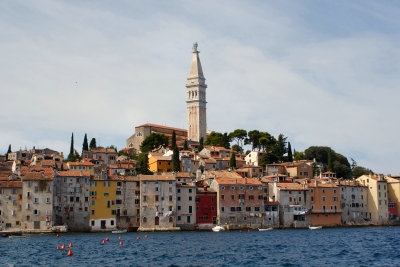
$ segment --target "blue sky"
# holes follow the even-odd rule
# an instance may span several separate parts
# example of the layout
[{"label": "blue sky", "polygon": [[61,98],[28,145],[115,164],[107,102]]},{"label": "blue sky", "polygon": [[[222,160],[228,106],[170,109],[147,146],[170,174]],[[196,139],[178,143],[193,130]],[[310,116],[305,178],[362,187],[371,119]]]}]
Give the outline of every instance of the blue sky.
[{"label": "blue sky", "polygon": [[134,131],[135,126],[148,122],[186,128],[186,79],[189,72],[192,44],[197,41],[207,85],[207,101],[208,129],[227,133],[238,128],[266,131],[273,135],[284,134],[296,150],[301,151],[312,145],[330,146],[336,151],[377,172],[399,174],[397,155],[400,145],[397,140],[400,91],[400,3],[393,1],[19,1],[0,2],[0,78],[1,104],[3,110],[0,114],[0,153],[6,152],[9,143],[15,149],[36,146],[68,152],[71,132],[75,133],[75,146],[80,150],[85,132],[89,138],[95,137],[102,146],[114,145],[123,149],[126,140]]}]

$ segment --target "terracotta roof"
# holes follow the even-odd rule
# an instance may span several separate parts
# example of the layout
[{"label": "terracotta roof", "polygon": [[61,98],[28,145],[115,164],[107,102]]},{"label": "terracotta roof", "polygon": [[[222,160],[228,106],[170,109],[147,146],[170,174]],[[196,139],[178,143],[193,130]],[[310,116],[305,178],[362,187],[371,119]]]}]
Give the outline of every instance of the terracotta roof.
[{"label": "terracotta roof", "polygon": [[41,162],[41,166],[45,166],[43,165],[48,166],[55,166],[55,162],[52,160],[42,160]]},{"label": "terracotta roof", "polygon": [[24,176],[23,181],[38,180],[53,180],[53,176],[46,173],[46,174],[39,172],[29,172]]},{"label": "terracotta roof", "polygon": [[57,176],[64,177],[76,177],[85,176],[89,177],[90,175],[90,171],[68,170],[70,171],[62,171],[58,172]]},{"label": "terracotta roof", "polygon": [[111,169],[121,169],[121,168],[125,169],[134,168],[134,163],[123,163],[121,164],[108,164],[107,167]]},{"label": "terracotta roof", "polygon": [[164,129],[180,131],[182,131],[187,133],[187,130],[185,129],[177,128],[166,126],[154,124],[146,123],[147,124],[143,124],[135,127],[135,128],[144,127],[156,127]]},{"label": "terracotta roof", "polygon": [[13,188],[22,187],[22,182],[20,181],[0,181],[0,188]]},{"label": "terracotta roof", "polygon": [[314,181],[313,183],[310,183],[306,185],[309,187],[317,188],[316,187],[320,188],[318,187],[323,188],[336,188],[339,187],[335,184],[333,184],[331,183],[332,184],[326,183],[324,184],[318,183],[317,187]]},{"label": "terracotta roof", "polygon": [[141,181],[154,180],[175,180],[175,179],[172,174],[173,173],[166,175],[139,175]]},{"label": "terracotta roof", "polygon": [[85,161],[83,162],[68,162],[67,164],[70,166],[94,166],[94,164],[89,161]]},{"label": "terracotta roof", "polygon": [[308,188],[304,188],[303,185],[301,185],[297,183],[278,183],[277,186],[281,190],[294,190],[299,191],[301,190],[308,191]]},{"label": "terracotta roof", "polygon": [[110,181],[111,180],[126,181],[140,181],[140,178],[137,176],[127,176],[119,175],[121,176],[115,175],[111,176],[109,176]]},{"label": "terracotta roof", "polygon": [[239,179],[243,179],[240,175],[235,172],[231,172],[224,170],[220,171],[215,171],[214,173],[217,179],[218,178],[228,178]]},{"label": "terracotta roof", "polygon": [[232,178],[216,178],[216,182],[221,185],[226,185],[239,184],[243,185],[247,184],[252,185],[262,185],[262,184],[258,179],[254,178],[240,178],[236,179]]},{"label": "terracotta roof", "polygon": [[206,163],[211,164],[215,164],[216,163],[216,159],[212,158],[203,158],[203,161]]}]

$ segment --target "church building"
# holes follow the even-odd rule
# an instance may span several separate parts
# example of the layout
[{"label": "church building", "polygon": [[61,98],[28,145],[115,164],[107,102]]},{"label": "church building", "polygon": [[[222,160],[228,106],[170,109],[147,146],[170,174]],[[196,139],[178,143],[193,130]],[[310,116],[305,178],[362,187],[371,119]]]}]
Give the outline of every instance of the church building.
[{"label": "church building", "polygon": [[187,114],[188,130],[173,127],[154,124],[149,123],[141,125],[135,127],[135,133],[126,140],[126,147],[139,150],[141,144],[146,137],[153,133],[163,134],[167,136],[171,139],[172,133],[175,130],[178,143],[185,140],[199,142],[202,136],[205,142],[207,134],[206,111],[206,91],[207,85],[205,84],[205,80],[199,56],[199,52],[197,49],[198,45],[196,42],[193,46],[192,56],[192,60],[186,86],[187,90]]}]

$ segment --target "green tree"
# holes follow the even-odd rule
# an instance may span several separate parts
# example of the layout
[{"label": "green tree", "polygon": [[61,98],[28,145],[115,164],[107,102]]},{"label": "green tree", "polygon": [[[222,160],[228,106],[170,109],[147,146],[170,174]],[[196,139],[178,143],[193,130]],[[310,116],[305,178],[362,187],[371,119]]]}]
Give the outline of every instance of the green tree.
[{"label": "green tree", "polygon": [[177,146],[175,146],[173,150],[172,163],[172,171],[176,172],[180,171],[180,164],[179,155],[179,151]]},{"label": "green tree", "polygon": [[263,168],[264,169],[265,169],[267,164],[272,164],[277,162],[278,160],[278,159],[275,154],[267,152],[261,156],[261,158],[260,163]]},{"label": "green tree", "polygon": [[176,134],[174,129],[172,133],[171,144],[171,148],[173,151],[176,146]]},{"label": "green tree", "polygon": [[94,149],[97,148],[96,139],[94,138],[92,138],[90,142],[89,147],[90,149]]},{"label": "green tree", "polygon": [[243,143],[244,140],[247,136],[247,131],[242,129],[237,129],[230,133],[229,134],[229,138],[232,140],[237,142],[237,144],[241,149],[242,151]]},{"label": "green tree", "polygon": [[68,161],[76,161],[76,156],[74,146],[74,136],[72,132],[71,141],[70,148],[70,152],[68,156]]},{"label": "green tree", "polygon": [[151,151],[160,149],[163,147],[167,147],[169,142],[168,137],[162,134],[152,133],[141,143],[140,148],[141,152],[145,152],[146,153]]},{"label": "green tree", "polygon": [[283,134],[279,134],[276,144],[273,147],[273,153],[278,159],[278,161],[282,161],[284,160],[284,156],[287,152],[287,141],[286,143],[287,138]]},{"label": "green tree", "polygon": [[11,146],[11,144],[10,144],[7,151],[6,156],[6,161],[10,160],[9,159],[9,154],[12,153]]},{"label": "green tree", "polygon": [[328,152],[328,171],[332,171],[334,170],[333,168],[332,157],[332,153],[330,149]]},{"label": "green tree", "polygon": [[233,145],[231,149],[234,151],[239,152],[240,153],[241,151],[241,147],[239,145],[235,144],[236,145]]},{"label": "green tree", "polygon": [[291,146],[290,142],[288,142],[287,151],[287,161],[289,162],[293,162],[293,157],[292,153]]},{"label": "green tree", "polygon": [[205,140],[204,145],[211,146],[223,146],[223,141],[224,135],[221,133],[212,131],[207,137],[206,142]]},{"label": "green tree", "polygon": [[267,132],[260,132],[259,144],[259,148],[263,151],[265,152],[266,151],[272,150],[273,147],[276,143],[276,139]]},{"label": "green tree", "polygon": [[184,143],[184,148],[182,149],[187,150],[190,149],[188,147],[187,140],[185,140]]},{"label": "green tree", "polygon": [[340,178],[344,178],[347,179],[351,178],[351,168],[344,164],[343,164],[336,160],[336,161],[333,162],[333,168],[336,174],[336,177]]},{"label": "green tree", "polygon": [[301,152],[294,150],[293,156],[294,154],[294,160],[298,161],[299,160],[304,160],[305,158],[304,152]]},{"label": "green tree", "polygon": [[363,175],[368,175],[369,173],[373,173],[373,171],[369,169],[365,168],[361,166],[356,166],[352,171],[352,176],[357,179],[358,178]]},{"label": "green tree", "polygon": [[222,137],[221,142],[221,146],[227,149],[230,149],[230,139],[227,133],[225,132]]},{"label": "green tree", "polygon": [[147,175],[151,175],[152,173],[149,169],[148,158],[148,154],[144,152],[143,152],[139,154],[137,163],[137,170],[139,174]]},{"label": "green tree", "polygon": [[261,136],[259,131],[257,130],[253,130],[248,132],[248,138],[245,139],[245,145],[252,145],[252,151],[256,150],[258,147],[258,151],[260,147],[259,140]]},{"label": "green tree", "polygon": [[88,151],[89,149],[88,141],[86,132],[85,134],[82,148],[82,151]]},{"label": "green tree", "polygon": [[198,152],[201,152],[203,150],[204,146],[203,141],[204,141],[203,137],[201,137],[199,143]]},{"label": "green tree", "polygon": [[236,168],[236,159],[235,152],[232,152],[231,154],[230,161],[230,165],[228,165],[232,168]]}]

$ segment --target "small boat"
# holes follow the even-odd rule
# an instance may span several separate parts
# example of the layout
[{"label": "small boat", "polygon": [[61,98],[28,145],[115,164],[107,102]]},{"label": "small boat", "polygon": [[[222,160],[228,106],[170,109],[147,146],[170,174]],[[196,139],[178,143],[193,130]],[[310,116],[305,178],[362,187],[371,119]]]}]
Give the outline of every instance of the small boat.
[{"label": "small boat", "polygon": [[273,230],[273,228],[269,227],[271,228],[260,228],[257,230],[262,231],[266,231]]},{"label": "small boat", "polygon": [[221,231],[222,229],[222,231],[226,229],[225,228],[220,226],[216,226],[212,228],[212,231],[217,232]]},{"label": "small boat", "polygon": [[126,233],[127,232],[126,228],[125,230],[116,230],[112,231],[112,234],[117,234]]},{"label": "small boat", "polygon": [[310,231],[311,230],[315,230],[322,229],[322,226],[314,226],[316,227],[309,226]]},{"label": "small boat", "polygon": [[7,237],[10,238],[27,238],[31,236],[23,236],[11,235]]}]

